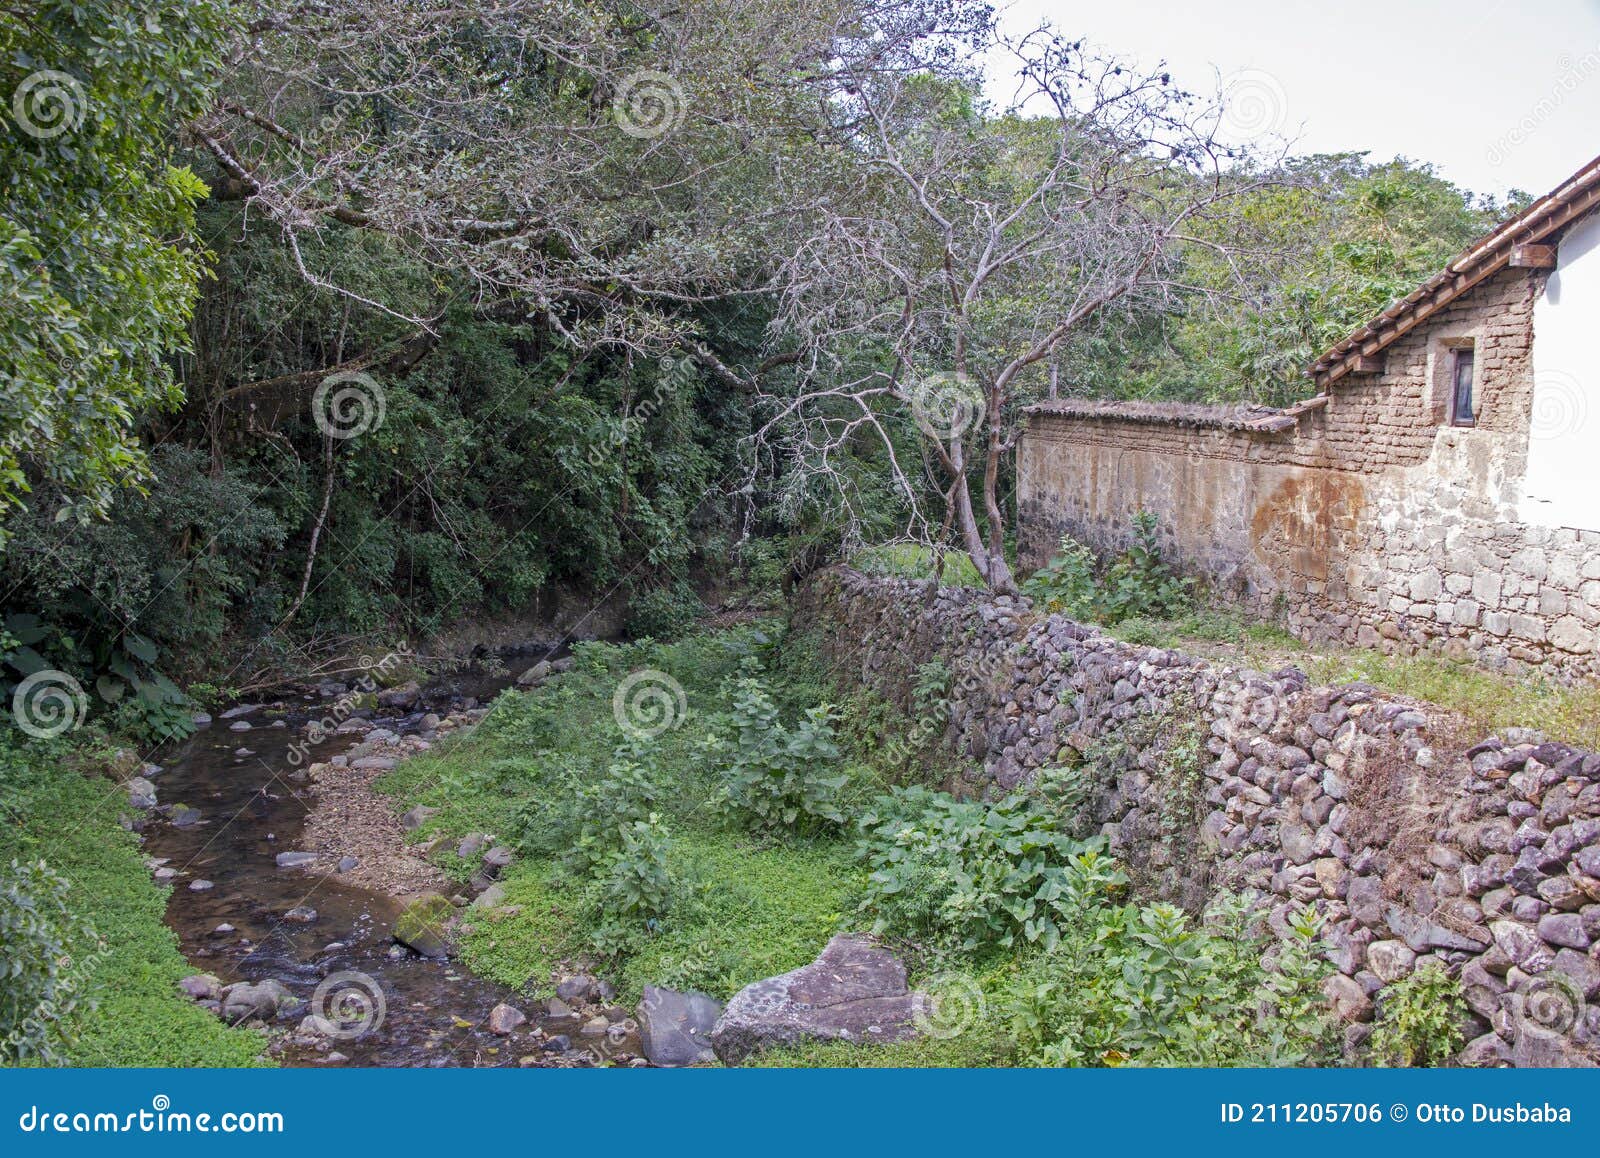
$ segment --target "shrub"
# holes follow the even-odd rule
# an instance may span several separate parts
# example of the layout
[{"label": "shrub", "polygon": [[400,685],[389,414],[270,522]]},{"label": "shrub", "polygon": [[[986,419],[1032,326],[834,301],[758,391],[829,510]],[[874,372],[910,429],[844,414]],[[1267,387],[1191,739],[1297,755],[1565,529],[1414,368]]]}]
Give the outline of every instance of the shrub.
[{"label": "shrub", "polygon": [[625,630],[629,637],[635,639],[648,638],[661,641],[671,641],[679,639],[691,632],[705,608],[687,584],[678,584],[673,586],[656,588],[644,593],[631,602]]},{"label": "shrub", "polygon": [[1085,894],[1085,903],[1070,916],[1057,947],[1032,959],[1000,995],[997,1007],[1021,1062],[1035,1065],[1116,1066],[1129,1064],[1175,1066],[1304,1065],[1333,1060],[1333,1025],[1317,987],[1328,969],[1316,952],[1317,919],[1307,911],[1295,916],[1291,941],[1274,947],[1244,902],[1228,897],[1214,906],[1200,926],[1172,905],[1117,906],[1106,903],[1103,895]]},{"label": "shrub", "polygon": [[652,924],[666,913],[670,898],[670,882],[667,876],[667,852],[670,848],[670,841],[658,815],[652,813],[644,819],[622,827],[618,845],[603,856],[594,866],[594,881],[598,884],[597,895],[604,920],[616,918]]},{"label": "shrub", "polygon": [[1098,592],[1094,554],[1088,547],[1064,535],[1059,541],[1057,553],[1023,584],[1023,592],[1050,611],[1059,612],[1079,620],[1094,618]]},{"label": "shrub", "polygon": [[1372,1057],[1383,1066],[1436,1066],[1448,1062],[1465,1042],[1461,1024],[1467,1010],[1459,982],[1438,965],[1429,964],[1417,969],[1407,977],[1383,991],[1371,1041]]},{"label": "shrub", "polygon": [[1077,842],[1060,831],[1053,817],[1020,793],[993,804],[958,800],[947,793],[916,787],[898,789],[878,799],[876,807],[860,820],[859,854],[870,870],[862,910],[874,918],[874,931],[926,939],[935,947],[973,951],[995,945],[1012,946],[1017,939],[1051,948],[1060,939],[1060,923],[1089,891],[1118,888],[1124,879],[1101,853],[1102,841]]},{"label": "shrub", "polygon": [[515,842],[525,852],[556,856],[566,869],[584,877],[591,874],[625,844],[624,833],[636,824],[649,818],[660,792],[659,773],[651,741],[639,739],[618,746],[599,775],[582,766],[564,765],[534,779],[535,794],[516,807],[511,815]]},{"label": "shrub", "polygon": [[42,862],[12,861],[0,880],[0,1033],[0,1059],[9,1062],[30,1059],[51,1063],[59,1060],[57,1049],[67,1020],[80,1004],[83,979],[72,955],[94,941],[93,935],[68,911],[68,882]]},{"label": "shrub", "polygon": [[838,801],[848,779],[843,775],[827,775],[826,770],[836,766],[840,753],[834,737],[834,711],[828,704],[807,709],[793,728],[781,723],[778,708],[762,680],[748,673],[734,682],[731,709],[721,721],[730,735],[713,736],[709,748],[719,756],[723,780],[722,806],[756,829],[814,831],[841,826],[845,822]]},{"label": "shrub", "polygon": [[1161,557],[1156,515],[1142,510],[1132,519],[1132,545],[1100,573],[1091,549],[1067,537],[1062,538],[1057,555],[1023,585],[1024,592],[1050,610],[1063,613],[1073,618],[1112,625],[1134,618],[1168,618],[1186,611],[1192,599],[1192,581],[1179,576]]}]

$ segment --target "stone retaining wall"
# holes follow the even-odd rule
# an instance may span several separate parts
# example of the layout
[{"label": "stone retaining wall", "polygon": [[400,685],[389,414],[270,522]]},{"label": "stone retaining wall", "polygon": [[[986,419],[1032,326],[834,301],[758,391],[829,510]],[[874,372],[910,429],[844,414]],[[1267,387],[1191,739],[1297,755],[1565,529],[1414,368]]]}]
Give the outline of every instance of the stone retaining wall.
[{"label": "stone retaining wall", "polygon": [[1363,1041],[1384,987],[1433,959],[1461,977],[1475,1023],[1462,1059],[1472,1064],[1593,1065],[1600,1063],[1600,758],[1519,730],[1471,744],[1442,712],[1357,684],[1318,689],[1293,667],[1270,675],[1216,665],[1181,653],[1124,644],[1060,616],[1037,617],[1026,600],[833,570],[816,576],[799,594],[796,626],[816,629],[839,678],[864,684],[909,711],[919,667],[939,659],[954,673],[947,705],[926,723],[971,761],[968,791],[1008,790],[1047,766],[1079,766],[1088,791],[1082,828],[1105,833],[1142,892],[1198,908],[1217,889],[1258,890],[1274,897],[1270,921],[1281,931],[1293,906],[1312,903],[1325,918],[1324,937],[1337,972],[1327,986],[1353,1049]]}]

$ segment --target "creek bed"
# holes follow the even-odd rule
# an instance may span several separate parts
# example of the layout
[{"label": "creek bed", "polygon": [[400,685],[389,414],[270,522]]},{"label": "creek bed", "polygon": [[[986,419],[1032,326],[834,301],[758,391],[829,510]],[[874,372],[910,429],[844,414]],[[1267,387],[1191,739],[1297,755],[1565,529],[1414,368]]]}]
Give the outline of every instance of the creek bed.
[{"label": "creek bed", "polygon": [[[471,974],[459,964],[395,951],[390,929],[407,900],[361,887],[338,874],[277,867],[277,854],[300,849],[313,794],[303,769],[346,751],[362,737],[338,734],[313,745],[297,766],[290,758],[291,745],[304,743],[303,725],[327,711],[330,701],[293,701],[285,712],[262,709],[245,716],[251,730],[235,732],[221,715],[171,753],[154,781],[163,805],[187,805],[201,812],[200,823],[180,828],[164,815],[152,815],[144,833],[145,852],[177,871],[166,917],[193,967],[228,982],[278,980],[307,1005],[278,1023],[285,1031],[273,1052],[283,1065],[343,1064],[388,1067],[516,1065],[530,1055],[540,1064],[562,1064],[541,1049],[537,1003]],[[341,1035],[317,1045],[301,1041],[293,1028],[306,1012],[327,1015],[330,1003],[346,1014],[364,1008],[370,1012],[343,1020],[372,1027],[356,1036]],[[500,1036],[486,1029],[490,1009],[504,1001],[530,1014],[530,1021],[514,1035]],[[454,681],[455,703],[465,694],[487,701],[508,682],[479,675]],[[398,732],[415,732],[425,706],[408,715],[378,714],[373,722]],[[284,918],[285,914],[307,906],[317,913],[310,924]],[[190,890],[195,879],[213,882],[209,890]]]}]

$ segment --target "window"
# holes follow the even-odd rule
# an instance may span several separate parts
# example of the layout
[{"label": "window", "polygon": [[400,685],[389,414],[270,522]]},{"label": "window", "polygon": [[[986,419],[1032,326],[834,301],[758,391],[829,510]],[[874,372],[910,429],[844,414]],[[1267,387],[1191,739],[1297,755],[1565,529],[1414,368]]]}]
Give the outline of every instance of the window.
[{"label": "window", "polygon": [[1455,348],[1450,352],[1450,424],[1457,427],[1471,427],[1476,425],[1474,406],[1474,346],[1468,345]]}]

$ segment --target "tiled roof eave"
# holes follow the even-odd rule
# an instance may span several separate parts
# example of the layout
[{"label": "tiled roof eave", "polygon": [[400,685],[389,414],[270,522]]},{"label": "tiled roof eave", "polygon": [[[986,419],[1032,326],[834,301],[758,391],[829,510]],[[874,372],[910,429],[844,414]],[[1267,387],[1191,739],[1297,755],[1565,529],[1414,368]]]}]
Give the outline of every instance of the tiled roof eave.
[{"label": "tiled roof eave", "polygon": [[1491,276],[1507,267],[1516,246],[1536,243],[1600,207],[1600,158],[1596,158],[1551,194],[1547,195],[1464,251],[1439,274],[1402,299],[1394,303],[1320,356],[1306,372],[1323,389],[1352,371],[1356,359],[1374,355]]}]

